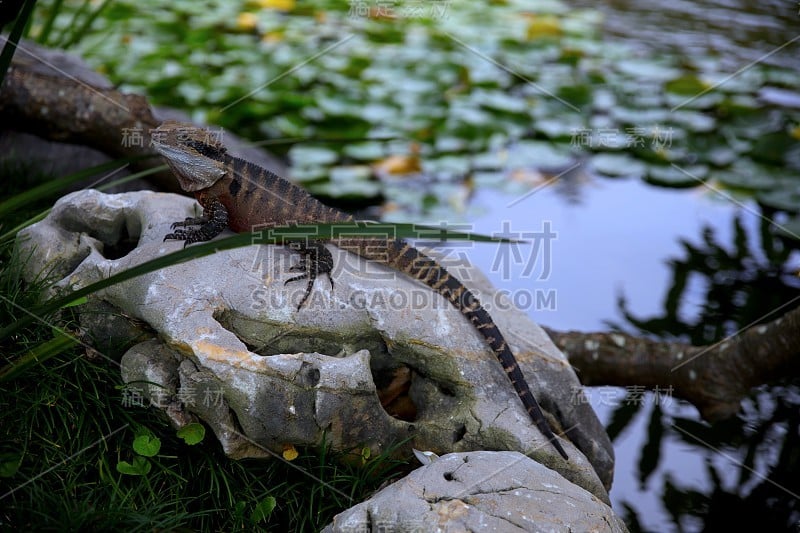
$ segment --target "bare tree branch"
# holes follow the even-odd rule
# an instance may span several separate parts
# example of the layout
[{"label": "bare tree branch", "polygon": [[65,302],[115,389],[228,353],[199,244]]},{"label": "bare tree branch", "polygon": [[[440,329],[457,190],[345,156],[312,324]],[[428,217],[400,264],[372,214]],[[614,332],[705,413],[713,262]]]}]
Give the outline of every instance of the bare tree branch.
[{"label": "bare tree branch", "polygon": [[592,333],[547,331],[555,343],[565,354],[576,369],[584,385],[644,386],[649,389],[659,388],[663,390],[671,387],[673,396],[687,400],[696,406],[704,419],[711,421],[731,416],[739,410],[740,402],[753,387],[800,374],[800,307],[771,322],[755,326],[715,344],[707,346],[693,346],[688,344],[661,342],[619,333]]}]

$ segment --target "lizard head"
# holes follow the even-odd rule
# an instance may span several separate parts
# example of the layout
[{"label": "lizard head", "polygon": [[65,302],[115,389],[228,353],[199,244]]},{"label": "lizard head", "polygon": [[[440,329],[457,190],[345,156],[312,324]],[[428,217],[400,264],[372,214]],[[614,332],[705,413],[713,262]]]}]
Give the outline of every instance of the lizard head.
[{"label": "lizard head", "polygon": [[177,178],[182,189],[188,192],[193,192],[208,188],[224,176],[227,172],[223,157],[226,149],[219,139],[221,131],[215,132],[187,123],[172,121],[166,121],[151,133],[153,147],[162,155]]}]

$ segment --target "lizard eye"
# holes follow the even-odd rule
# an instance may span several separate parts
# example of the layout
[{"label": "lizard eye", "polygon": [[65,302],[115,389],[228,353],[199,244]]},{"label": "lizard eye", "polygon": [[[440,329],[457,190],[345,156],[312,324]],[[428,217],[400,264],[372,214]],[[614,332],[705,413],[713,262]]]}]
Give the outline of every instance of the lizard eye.
[{"label": "lizard eye", "polygon": [[226,148],[223,146],[216,146],[196,140],[187,140],[186,144],[204,156],[214,159],[219,159],[222,155],[226,153]]}]

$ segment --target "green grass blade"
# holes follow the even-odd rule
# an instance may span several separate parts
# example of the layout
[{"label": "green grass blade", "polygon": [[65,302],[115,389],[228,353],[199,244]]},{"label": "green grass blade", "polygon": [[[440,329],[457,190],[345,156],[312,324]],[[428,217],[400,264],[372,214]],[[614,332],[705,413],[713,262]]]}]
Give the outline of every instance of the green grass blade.
[{"label": "green grass blade", "polygon": [[53,338],[37,346],[18,359],[17,361],[0,368],[0,382],[5,382],[13,379],[32,366],[39,364],[65,351],[78,343],[77,339],[73,336],[60,333],[56,333]]},{"label": "green grass blade", "polygon": [[49,36],[52,30],[55,20],[60,12],[64,0],[55,0],[49,11],[48,16],[44,23],[41,33],[37,37],[37,42],[43,45],[47,45]]},{"label": "green grass blade", "polygon": [[145,155],[143,156],[137,156],[115,160],[88,168],[63,177],[46,182],[24,192],[16,195],[0,203],[0,218],[7,216],[7,214],[24,206],[52,196],[72,184],[87,178],[98,173],[121,168],[134,161],[140,160],[155,156]]},{"label": "green grass blade", "polygon": [[2,86],[5,76],[9,68],[18,43],[35,6],[37,0],[27,0],[23,5],[0,55],[0,86]]},{"label": "green grass blade", "polygon": [[[88,34],[91,26],[99,15],[105,8],[109,4],[110,0],[104,0],[102,4],[95,9],[89,12],[80,27],[74,30],[68,40],[60,46],[65,49],[67,49],[76,44],[80,39]],[[73,20],[73,24],[69,27],[76,28],[77,16]],[[88,0],[84,3],[84,6],[88,5],[92,2]]]},{"label": "green grass blade", "polygon": [[[165,164],[159,166],[150,168],[110,182],[106,184],[96,187],[97,190],[104,191],[110,188],[156,173],[166,170],[168,168]],[[14,227],[4,233],[0,234],[0,246],[9,241],[15,238],[18,232],[27,227],[45,218],[52,210],[48,208]]]}]

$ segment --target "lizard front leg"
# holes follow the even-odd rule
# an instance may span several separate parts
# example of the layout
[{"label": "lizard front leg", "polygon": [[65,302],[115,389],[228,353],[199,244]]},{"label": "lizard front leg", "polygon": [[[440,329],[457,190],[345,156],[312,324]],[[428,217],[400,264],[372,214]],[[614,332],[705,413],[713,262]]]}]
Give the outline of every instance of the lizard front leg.
[{"label": "lizard front leg", "polygon": [[327,274],[331,285],[331,290],[333,290],[334,284],[331,274],[333,266],[333,259],[331,253],[321,242],[313,241],[308,243],[300,241],[293,241],[288,244],[290,248],[300,254],[301,257],[299,261],[288,270],[293,271],[301,271],[305,273],[296,276],[285,281],[284,285],[294,281],[308,279],[308,282],[305,293],[297,308],[298,312],[307,300],[313,288],[315,279],[321,274]]},{"label": "lizard front leg", "polygon": [[[176,231],[165,236],[164,241],[171,239],[184,241],[184,247],[188,244],[196,242],[204,242],[212,239],[221,233],[228,226],[228,215],[227,210],[223,204],[217,199],[211,199],[204,207],[203,215],[200,217],[189,217],[182,221],[172,223],[171,228]],[[180,227],[188,227],[188,229],[175,229]]]}]

